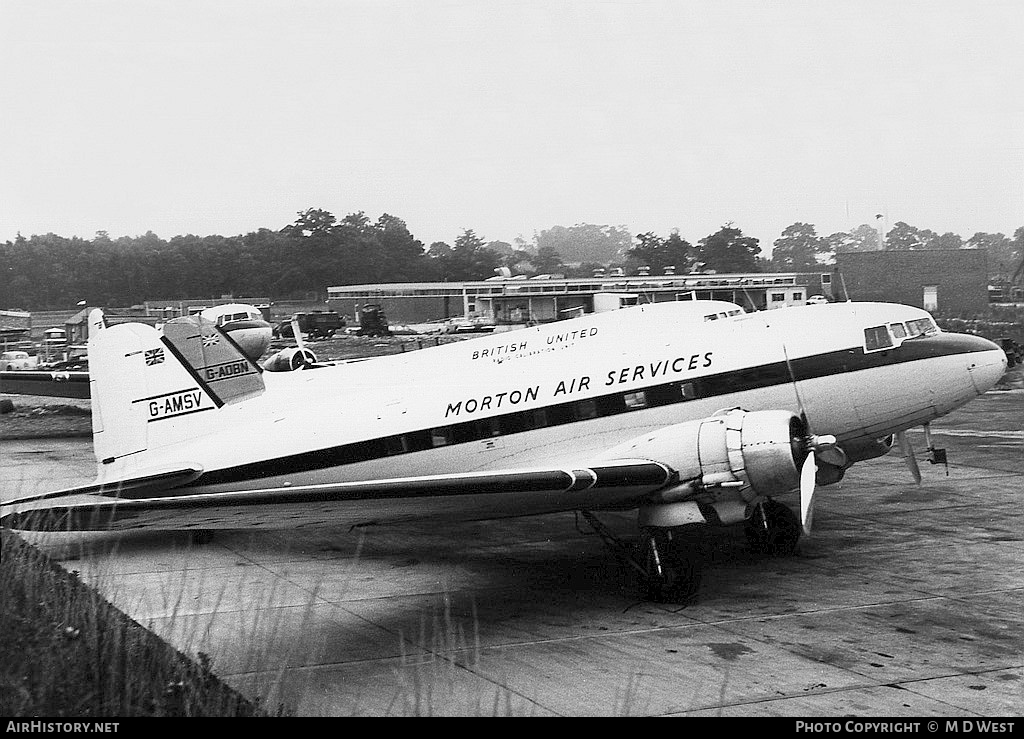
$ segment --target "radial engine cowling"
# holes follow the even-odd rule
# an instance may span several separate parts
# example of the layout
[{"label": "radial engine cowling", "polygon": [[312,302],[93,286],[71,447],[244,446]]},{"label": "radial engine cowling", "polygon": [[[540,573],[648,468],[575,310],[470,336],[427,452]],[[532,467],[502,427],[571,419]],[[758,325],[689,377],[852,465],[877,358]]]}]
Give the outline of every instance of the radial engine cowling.
[{"label": "radial engine cowling", "polygon": [[701,492],[722,488],[738,489],[745,499],[751,500],[759,496],[784,493],[799,487],[801,467],[809,451],[807,429],[799,416],[787,411],[746,411],[735,409],[699,420],[665,427],[612,448],[601,457],[607,459],[642,458],[664,463],[679,473],[679,485],[661,492],[660,501],[667,502],[687,499]]},{"label": "radial engine cowling", "polygon": [[313,352],[306,348],[292,347],[279,351],[266,360],[263,365],[264,370],[272,372],[291,371],[305,368],[316,363],[317,359]]}]

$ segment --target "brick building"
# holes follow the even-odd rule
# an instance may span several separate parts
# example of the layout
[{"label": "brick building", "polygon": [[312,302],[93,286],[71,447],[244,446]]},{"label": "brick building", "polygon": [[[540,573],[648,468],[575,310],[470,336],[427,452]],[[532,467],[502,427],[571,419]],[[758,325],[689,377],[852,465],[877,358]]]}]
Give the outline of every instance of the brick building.
[{"label": "brick building", "polygon": [[987,252],[983,249],[944,249],[940,250],[881,251],[837,253],[834,291],[837,299],[847,298],[857,301],[875,301],[908,304],[944,314],[969,315],[984,314],[988,309]]}]

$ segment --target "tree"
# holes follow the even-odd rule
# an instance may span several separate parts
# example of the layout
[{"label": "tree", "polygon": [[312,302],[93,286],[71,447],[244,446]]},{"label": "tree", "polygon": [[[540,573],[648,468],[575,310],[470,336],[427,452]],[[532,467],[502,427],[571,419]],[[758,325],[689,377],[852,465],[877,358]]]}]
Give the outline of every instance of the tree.
[{"label": "tree", "polygon": [[327,234],[333,229],[336,223],[336,219],[330,212],[320,209],[310,208],[305,211],[299,212],[296,221],[281,230],[287,235],[308,237],[317,234]]},{"label": "tree", "polygon": [[911,250],[924,248],[925,241],[919,229],[899,220],[886,235],[885,244],[886,250]]},{"label": "tree", "polygon": [[1015,230],[1014,237],[1011,245],[1012,249],[1011,264],[1012,268],[1011,275],[1011,279],[1018,278],[1024,273],[1024,225]]},{"label": "tree", "polygon": [[698,260],[703,263],[704,269],[719,272],[754,272],[759,271],[758,255],[761,251],[756,238],[743,236],[742,231],[732,226],[731,222],[724,225],[715,233],[700,239],[697,249]]},{"label": "tree", "polygon": [[940,249],[956,249],[963,248],[963,241],[960,235],[952,232],[946,232],[935,239],[933,248]]},{"label": "tree", "polygon": [[873,226],[869,224],[863,224],[848,232],[838,232],[827,237],[828,248],[832,253],[877,251],[881,249],[879,231]]},{"label": "tree", "polygon": [[629,257],[649,267],[651,272],[655,274],[662,274],[667,267],[673,267],[677,273],[684,273],[689,271],[692,265],[694,249],[692,245],[680,236],[678,229],[673,229],[667,238],[662,238],[651,232],[636,235],[638,244],[627,251]]},{"label": "tree", "polygon": [[564,269],[564,263],[557,251],[550,247],[542,247],[530,259],[536,273],[543,274],[562,273]]},{"label": "tree", "polygon": [[455,241],[454,247],[449,250],[442,249],[448,245],[435,241],[430,248],[431,261],[440,279],[457,281],[486,279],[494,275],[494,271],[501,263],[500,255],[486,248],[485,243],[472,229],[466,229]]},{"label": "tree", "polygon": [[549,247],[555,250],[569,264],[576,264],[584,262],[597,262],[605,264],[625,258],[627,251],[633,245],[630,231],[624,226],[615,227],[605,225],[577,224],[571,227],[555,226],[535,234],[534,241],[537,249]]},{"label": "tree", "polygon": [[818,270],[823,261],[818,258],[828,252],[828,242],[816,234],[815,227],[811,224],[797,222],[785,228],[780,237],[774,242],[771,260],[772,267],[781,272],[806,272]]},{"label": "tree", "polygon": [[[977,232],[965,243],[968,248],[985,249],[987,253],[988,272],[991,279],[998,280],[1007,280],[1012,276],[1018,262],[1016,256],[1014,246],[1016,242],[999,233],[992,234],[983,232]],[[1022,238],[1021,229],[1018,229],[1015,238]]]}]

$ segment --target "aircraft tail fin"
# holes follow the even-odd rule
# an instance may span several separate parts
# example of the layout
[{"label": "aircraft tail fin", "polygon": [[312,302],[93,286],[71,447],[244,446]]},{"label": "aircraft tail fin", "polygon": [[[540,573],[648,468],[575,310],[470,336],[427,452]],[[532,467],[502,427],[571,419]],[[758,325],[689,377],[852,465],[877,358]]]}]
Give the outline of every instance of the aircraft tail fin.
[{"label": "aircraft tail fin", "polygon": [[262,394],[264,386],[260,368],[247,357],[230,338],[207,319],[196,316],[175,319],[165,324],[162,333],[149,325],[128,323],[105,327],[101,315],[90,314],[90,325],[97,329],[90,337],[89,347],[94,446],[97,460],[103,465],[205,433],[213,429],[217,408]]}]

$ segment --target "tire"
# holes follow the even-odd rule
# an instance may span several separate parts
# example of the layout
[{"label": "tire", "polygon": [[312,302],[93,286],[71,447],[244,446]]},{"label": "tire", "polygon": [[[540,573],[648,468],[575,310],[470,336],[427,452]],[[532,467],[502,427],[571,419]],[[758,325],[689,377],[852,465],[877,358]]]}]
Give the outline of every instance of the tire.
[{"label": "tire", "polygon": [[771,556],[789,556],[795,554],[802,531],[798,517],[789,507],[769,498],[761,504],[767,526],[762,522],[759,513],[755,513],[745,524],[745,531],[750,548],[756,553]]}]

